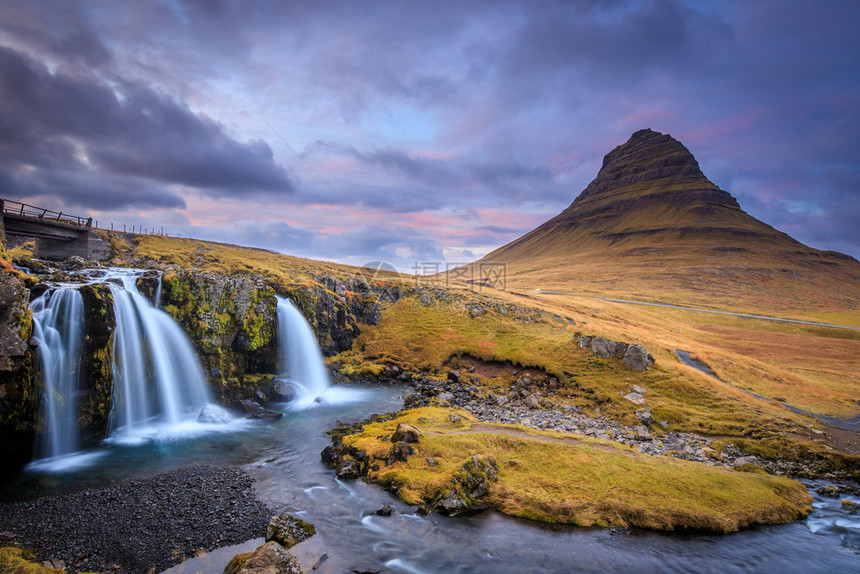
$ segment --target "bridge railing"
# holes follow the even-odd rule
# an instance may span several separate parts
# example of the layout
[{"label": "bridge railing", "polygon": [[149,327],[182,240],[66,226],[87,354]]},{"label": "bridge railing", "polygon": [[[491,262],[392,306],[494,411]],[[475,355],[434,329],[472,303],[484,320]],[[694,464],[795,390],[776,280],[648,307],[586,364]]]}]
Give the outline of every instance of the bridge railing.
[{"label": "bridge railing", "polygon": [[75,225],[90,228],[92,227],[92,217],[85,218],[64,213],[50,210],[6,199],[0,199],[0,213],[24,216]]}]

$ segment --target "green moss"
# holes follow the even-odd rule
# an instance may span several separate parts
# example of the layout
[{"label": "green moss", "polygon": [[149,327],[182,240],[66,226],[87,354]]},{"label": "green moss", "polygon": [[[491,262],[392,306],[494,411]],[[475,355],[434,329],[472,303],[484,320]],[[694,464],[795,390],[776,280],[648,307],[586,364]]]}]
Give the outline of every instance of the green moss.
[{"label": "green moss", "polygon": [[64,574],[63,570],[47,567],[36,562],[36,557],[30,550],[17,547],[2,547],[0,550],[0,571],[10,574]]}]

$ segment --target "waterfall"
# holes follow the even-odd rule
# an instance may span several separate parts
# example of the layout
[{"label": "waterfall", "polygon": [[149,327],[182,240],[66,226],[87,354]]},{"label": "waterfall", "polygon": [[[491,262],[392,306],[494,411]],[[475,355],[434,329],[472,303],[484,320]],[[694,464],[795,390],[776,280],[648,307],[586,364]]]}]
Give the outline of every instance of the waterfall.
[{"label": "waterfall", "polygon": [[165,312],[158,309],[138,292],[135,275],[126,273],[119,276],[123,284],[108,283],[113,294],[116,325],[113,346],[113,394],[109,428],[114,434],[131,438],[151,434],[156,425],[172,427],[184,423],[196,421],[202,407],[213,402],[194,351],[187,337],[175,321]]},{"label": "waterfall", "polygon": [[301,313],[295,307],[289,299],[277,297],[278,345],[281,364],[281,374],[290,379],[296,386],[298,392],[294,403],[298,406],[309,406],[329,388],[329,378],[318,343],[310,326]]},{"label": "waterfall", "polygon": [[52,459],[74,453],[80,448],[77,424],[77,397],[79,385],[83,336],[83,300],[76,288],[62,287],[53,291],[48,291],[31,303],[34,323],[34,337],[38,342],[41,375],[44,387],[42,405],[44,435],[37,451],[38,457]]}]

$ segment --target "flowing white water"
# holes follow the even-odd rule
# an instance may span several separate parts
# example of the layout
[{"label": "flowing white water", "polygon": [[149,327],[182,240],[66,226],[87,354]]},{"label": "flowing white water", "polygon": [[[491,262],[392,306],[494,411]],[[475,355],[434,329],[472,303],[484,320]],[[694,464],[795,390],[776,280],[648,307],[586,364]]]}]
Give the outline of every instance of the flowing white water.
[{"label": "flowing white water", "polygon": [[113,294],[116,325],[113,347],[113,369],[114,389],[109,427],[115,440],[132,442],[160,434],[165,431],[185,433],[191,431],[202,408],[213,401],[205,383],[198,360],[187,337],[175,321],[165,312],[156,308],[137,290],[135,274],[124,274],[120,276],[122,284],[108,283]]},{"label": "flowing white water", "polygon": [[38,342],[41,376],[44,387],[42,408],[44,430],[43,439],[38,450],[38,456],[54,462],[75,452],[80,448],[77,424],[77,395],[79,391],[80,368],[84,326],[83,301],[79,291],[70,287],[62,287],[53,291],[48,291],[31,303],[34,322],[34,337]]},{"label": "flowing white water", "polygon": [[297,395],[293,403],[296,407],[306,407],[312,405],[329,389],[330,383],[328,375],[318,343],[310,326],[302,315],[289,299],[277,297],[278,342],[281,365],[281,374],[296,385]]}]

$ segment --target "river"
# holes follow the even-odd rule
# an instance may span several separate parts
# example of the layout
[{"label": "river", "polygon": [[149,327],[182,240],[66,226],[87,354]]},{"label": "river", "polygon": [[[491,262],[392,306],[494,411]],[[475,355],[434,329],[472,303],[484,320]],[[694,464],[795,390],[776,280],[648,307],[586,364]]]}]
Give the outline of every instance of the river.
[{"label": "river", "polygon": [[[193,464],[244,465],[255,477],[258,497],[276,512],[287,511],[315,525],[318,534],[293,549],[307,571],[336,574],[356,569],[398,572],[698,572],[860,572],[860,518],[839,510],[839,500],[815,495],[815,511],[808,519],[787,525],[757,528],[732,535],[659,534],[645,531],[544,525],[488,511],[469,517],[420,516],[377,486],[358,481],[340,482],[321,462],[319,452],[330,442],[325,432],[340,422],[358,421],[372,414],[400,409],[407,388],[338,385],[328,389],[322,402],[298,411],[282,404],[283,418],[270,424],[237,425],[204,435],[165,437],[137,445],[105,443],[90,451],[80,468],[48,473],[33,469],[24,472],[15,483],[4,486],[5,498],[27,498],[99,486],[130,478],[155,475],[165,470]],[[195,558],[168,570],[172,574],[197,572],[220,573],[231,556],[262,543],[262,538]],[[390,517],[375,516],[374,511],[387,504],[395,510]]]}]

